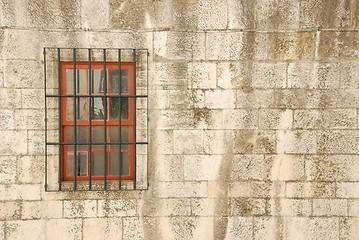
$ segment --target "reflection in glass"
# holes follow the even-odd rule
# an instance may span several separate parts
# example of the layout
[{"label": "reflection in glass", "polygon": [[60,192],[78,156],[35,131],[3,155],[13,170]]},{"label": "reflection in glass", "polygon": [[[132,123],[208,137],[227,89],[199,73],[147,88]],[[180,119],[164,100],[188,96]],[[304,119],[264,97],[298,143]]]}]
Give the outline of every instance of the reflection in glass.
[{"label": "reflection in glass", "polygon": [[[84,69],[77,69],[76,72],[76,94],[86,94],[87,92],[87,77],[86,70]],[[72,69],[67,69],[66,72],[66,94],[74,94],[74,70]]]},{"label": "reflection in glass", "polygon": [[121,87],[121,93],[128,93],[128,70],[121,70],[121,82],[119,81],[120,77],[120,71],[118,70],[110,70],[110,93],[119,93],[120,85]]},{"label": "reflection in glass", "polygon": [[92,119],[105,119],[106,115],[105,106],[106,108],[106,99],[103,97],[99,98],[93,98],[92,101],[91,118]]},{"label": "reflection in glass", "polygon": [[[87,174],[87,152],[77,152],[77,157],[76,159],[77,163],[76,176],[86,176]],[[74,152],[68,152],[67,158],[68,156],[68,161],[67,172],[68,176],[74,176],[74,156],[75,156]]]},{"label": "reflection in glass", "polygon": [[[105,166],[104,168],[105,160],[105,152],[92,152],[93,165],[92,174],[94,176],[104,176],[105,170],[104,172]],[[102,148],[103,150],[103,145]]]},{"label": "reflection in glass", "polygon": [[[92,142],[95,143],[101,143],[105,142],[104,135],[105,137],[104,130],[104,126],[92,126]],[[96,144],[92,146],[92,149],[96,150],[97,149],[102,150],[104,149],[103,145],[96,145]]]},{"label": "reflection in glass", "polygon": [[93,81],[92,88],[92,93],[97,94],[101,94],[105,93],[106,80],[105,76],[106,76],[105,72],[106,74],[105,70],[92,70]]},{"label": "reflection in glass", "polygon": [[[76,142],[79,143],[85,143],[87,142],[86,135],[86,127],[84,126],[77,126],[76,129],[77,134],[76,136],[77,140]],[[65,132],[67,132],[67,142],[71,143],[75,143],[75,139],[74,132],[75,134],[75,128],[72,126],[68,126],[67,128],[66,126]],[[77,150],[86,150],[87,146],[85,145],[77,145]],[[74,150],[74,146],[72,145],[70,145],[68,146],[69,150]]]},{"label": "reflection in glass", "polygon": [[76,98],[76,119],[79,120],[86,120],[87,118],[87,110],[88,106],[86,98],[82,97],[83,98],[75,97],[77,98],[69,97],[66,102],[67,106],[67,119],[71,121],[75,120],[74,119],[74,101]]},{"label": "reflection in glass", "polygon": [[[119,127],[117,126],[111,126],[110,129],[110,141],[112,142],[128,142],[129,140],[129,127],[127,126],[121,126],[121,141],[120,140],[119,131]],[[111,145],[111,149],[119,149],[119,145]],[[122,145],[121,148],[123,149],[127,149],[128,145]]]},{"label": "reflection in glass", "polygon": [[122,162],[121,169],[121,175],[129,175],[129,161],[128,152],[121,152],[121,160],[120,157],[120,152],[110,152],[110,175],[119,175],[119,165],[120,161]]},{"label": "reflection in glass", "polygon": [[[110,119],[119,119],[119,115],[121,114],[121,119],[128,119],[128,98],[118,98],[112,97],[110,100]],[[120,105],[121,103],[121,107]]]}]

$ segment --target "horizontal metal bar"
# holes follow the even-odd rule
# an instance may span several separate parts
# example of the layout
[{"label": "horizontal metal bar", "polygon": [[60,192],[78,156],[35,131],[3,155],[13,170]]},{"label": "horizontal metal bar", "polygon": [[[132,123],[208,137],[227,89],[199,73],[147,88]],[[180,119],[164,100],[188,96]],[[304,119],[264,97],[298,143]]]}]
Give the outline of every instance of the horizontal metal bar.
[{"label": "horizontal metal bar", "polygon": [[77,97],[75,98],[83,97],[100,98],[106,97],[107,98],[120,98],[118,97],[125,98],[148,98],[148,95],[83,95],[77,94],[75,95],[46,95],[46,97]]},{"label": "horizontal metal bar", "polygon": [[130,189],[97,189],[75,189],[77,190],[72,189],[50,190],[46,190],[46,192],[86,192],[102,192],[111,191],[115,192],[128,191],[144,191],[150,189],[148,188],[140,188],[142,189],[136,188],[137,189],[132,188]]},{"label": "horizontal metal bar", "polygon": [[55,142],[47,142],[46,145],[128,145],[135,144],[133,145],[140,144],[148,144],[148,142],[103,142],[99,143],[87,142],[78,143],[68,142],[63,142],[59,143]]},{"label": "horizontal metal bar", "polygon": [[84,49],[89,50],[87,49],[93,50],[91,49],[104,50],[102,49],[111,50],[134,50],[139,51],[144,50],[142,51],[146,51],[149,49],[143,48],[75,48],[59,47],[44,47],[44,49],[72,49],[70,50],[76,49],[74,50],[80,49]]}]

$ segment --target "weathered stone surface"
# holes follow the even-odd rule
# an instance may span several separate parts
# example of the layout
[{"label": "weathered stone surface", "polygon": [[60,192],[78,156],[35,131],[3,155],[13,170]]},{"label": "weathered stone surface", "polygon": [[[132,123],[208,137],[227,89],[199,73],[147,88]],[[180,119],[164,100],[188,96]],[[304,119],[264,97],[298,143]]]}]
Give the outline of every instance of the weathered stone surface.
[{"label": "weathered stone surface", "polygon": [[55,240],[60,239],[81,239],[82,233],[82,220],[80,219],[51,219],[46,221],[46,236],[51,236],[51,238]]},{"label": "weathered stone surface", "polygon": [[318,51],[319,58],[324,60],[329,59],[327,60],[341,59],[345,60],[346,59],[353,59],[358,60],[359,56],[359,52],[357,47],[359,42],[359,35],[355,32],[330,32],[322,31],[320,37],[320,41]]},{"label": "weathered stone surface", "polygon": [[[5,234],[7,238],[20,240],[21,239],[26,239],[33,240],[37,239],[41,240],[46,239],[45,228],[45,220],[28,220],[26,221],[9,221],[6,225],[5,230]],[[53,239],[60,239],[56,237],[60,236],[58,235],[56,236],[55,232],[54,232],[50,235],[53,236]]]},{"label": "weathered stone surface", "polygon": [[113,240],[120,239],[122,226],[122,222],[120,218],[107,219],[99,218],[89,218],[84,220],[83,227],[83,237],[84,239],[109,240]]}]

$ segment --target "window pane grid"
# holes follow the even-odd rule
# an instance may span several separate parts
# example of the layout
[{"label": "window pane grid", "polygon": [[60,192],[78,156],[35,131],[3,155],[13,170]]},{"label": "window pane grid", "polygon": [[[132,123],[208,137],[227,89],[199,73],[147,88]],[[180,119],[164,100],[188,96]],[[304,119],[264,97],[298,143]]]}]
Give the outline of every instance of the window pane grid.
[{"label": "window pane grid", "polygon": [[[46,147],[54,145],[59,147],[59,169],[58,190],[62,190],[65,181],[73,181],[73,190],[78,191],[79,181],[88,181],[88,190],[109,190],[106,182],[118,179],[118,190],[123,190],[121,180],[132,180],[133,189],[137,189],[136,184],[136,146],[146,144],[148,142],[136,142],[136,99],[147,98],[147,95],[136,95],[136,49],[132,49],[133,53],[133,62],[121,62],[121,49],[117,49],[118,53],[118,61],[114,63],[106,60],[106,49],[103,49],[103,62],[92,61],[92,50],[88,48],[88,59],[85,63],[77,60],[77,49],[72,49],[73,53],[72,62],[61,61],[61,49],[57,49],[59,94],[45,94],[45,98],[59,98],[59,142],[46,142]],[[94,181],[103,181],[103,189],[93,188]],[[103,128],[100,133],[93,130]],[[94,139],[101,135],[103,140]],[[46,67],[45,69],[45,82],[46,80]],[[45,189],[49,190],[46,183]],[[102,69],[98,66],[102,65]]]}]

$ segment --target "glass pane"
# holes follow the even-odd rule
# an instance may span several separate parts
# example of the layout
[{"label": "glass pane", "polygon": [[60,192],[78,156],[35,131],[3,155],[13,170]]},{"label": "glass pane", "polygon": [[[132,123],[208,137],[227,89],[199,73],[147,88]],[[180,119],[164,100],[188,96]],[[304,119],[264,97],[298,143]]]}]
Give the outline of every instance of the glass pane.
[{"label": "glass pane", "polygon": [[[104,176],[104,172],[105,166],[104,167],[105,161],[105,152],[94,152],[92,153],[93,159],[93,164],[92,175],[95,176]],[[102,148],[104,147],[102,144]]]},{"label": "glass pane", "polygon": [[121,82],[119,81],[120,77],[120,71],[118,70],[110,70],[110,93],[119,93],[119,89],[121,88],[121,93],[128,93],[128,70],[121,70]]},{"label": "glass pane", "polygon": [[[77,152],[77,165],[76,176],[86,176],[87,174],[87,152]],[[68,152],[67,158],[68,156],[68,161],[67,172],[68,176],[74,176],[74,155],[75,157],[74,152]]]},{"label": "glass pane", "polygon": [[92,70],[93,82],[92,89],[94,94],[101,94],[105,93],[105,85],[106,81],[105,74],[105,70]]},{"label": "glass pane", "polygon": [[[86,70],[84,69],[77,69],[76,82],[76,94],[86,94],[87,92],[87,77]],[[69,94],[74,94],[74,73],[73,69],[66,69],[66,93]]]},{"label": "glass pane", "polygon": [[[77,126],[76,128],[77,136],[76,134],[77,141],[75,142],[80,143],[85,143],[87,142],[86,133],[86,127],[84,126]],[[75,143],[74,138],[75,140],[74,132],[75,134],[75,128],[72,126],[68,126],[70,127],[65,127],[65,133],[67,133],[67,142],[71,143]],[[77,145],[77,150],[86,150],[87,146],[88,145]],[[69,150],[74,150],[74,146],[72,145],[70,145],[68,146]]]},{"label": "glass pane", "polygon": [[74,120],[74,98],[66,98],[66,103],[67,107],[66,105],[67,111],[67,120],[72,121]]},{"label": "glass pane", "polygon": [[129,156],[128,152],[121,152],[121,160],[120,157],[120,152],[110,152],[110,174],[113,175],[119,175],[119,163],[122,162],[121,169],[121,175],[129,175]]},{"label": "glass pane", "polygon": [[106,113],[105,109],[106,105],[106,99],[104,98],[93,98],[92,109],[91,114],[92,112],[91,117],[93,119],[104,119],[106,115],[105,113]]},{"label": "glass pane", "polygon": [[[129,127],[127,126],[121,126],[121,140],[120,138],[119,127],[117,126],[111,126],[110,129],[110,141],[113,142],[128,142],[129,140]],[[111,149],[119,149],[119,145],[111,145]],[[127,149],[128,145],[122,145],[122,149]]]},{"label": "glass pane", "polygon": [[[104,138],[104,126],[92,126],[92,142],[95,143],[103,143],[107,141]],[[97,150],[95,149],[104,150],[104,146],[102,145],[92,145],[92,149]]]},{"label": "glass pane", "polygon": [[[119,119],[119,114],[121,114],[121,119],[128,119],[128,98],[120,98],[122,99],[115,97],[117,98],[112,97],[110,100],[110,119]],[[120,108],[120,104],[121,102],[121,106]]]},{"label": "glass pane", "polygon": [[74,83],[73,78],[74,76],[73,71],[74,73],[73,69],[66,69],[66,94],[74,94]]},{"label": "glass pane", "polygon": [[87,118],[87,108],[88,104],[87,103],[86,98],[76,98],[77,104],[76,102],[76,107],[77,111],[76,116],[78,120],[86,120]]}]

